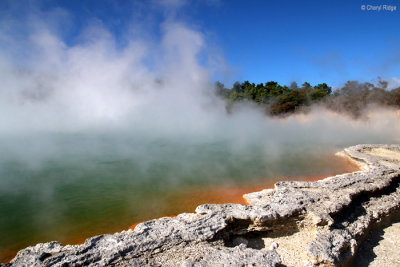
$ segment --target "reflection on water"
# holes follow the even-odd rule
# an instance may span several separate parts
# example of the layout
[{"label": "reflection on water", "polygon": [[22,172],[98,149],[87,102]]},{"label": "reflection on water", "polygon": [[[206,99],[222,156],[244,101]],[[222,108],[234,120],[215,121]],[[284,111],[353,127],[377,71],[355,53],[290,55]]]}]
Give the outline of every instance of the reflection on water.
[{"label": "reflection on water", "polygon": [[36,243],[57,240],[63,243],[78,243],[90,236],[103,233],[111,233],[125,229],[137,222],[167,215],[175,215],[182,212],[192,212],[197,205],[204,203],[244,202],[240,195],[273,185],[275,181],[283,179],[303,179],[308,176],[324,176],[351,171],[355,168],[345,160],[332,155],[339,149],[321,145],[313,148],[305,146],[294,149],[291,145],[279,150],[273,150],[262,144],[248,144],[235,147],[225,141],[211,142],[176,142],[169,140],[125,139],[116,143],[108,136],[58,136],[56,137],[26,140],[14,137],[1,143],[0,172],[0,261],[10,260],[17,250]]}]

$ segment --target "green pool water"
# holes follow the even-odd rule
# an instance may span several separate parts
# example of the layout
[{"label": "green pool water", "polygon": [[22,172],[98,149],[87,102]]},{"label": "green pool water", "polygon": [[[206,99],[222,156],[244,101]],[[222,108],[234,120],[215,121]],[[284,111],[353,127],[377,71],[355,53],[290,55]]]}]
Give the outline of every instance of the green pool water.
[{"label": "green pool water", "polygon": [[323,144],[311,144],[295,145],[289,142],[276,147],[267,142],[252,141],[236,144],[230,140],[209,139],[192,141],[179,138],[130,137],[129,135],[101,134],[50,134],[41,135],[2,137],[0,144],[0,241],[0,262],[10,260],[17,250],[41,242],[57,240],[63,243],[75,243],[95,234],[111,233],[125,229],[137,222],[161,216],[193,211],[194,206],[208,201],[203,199],[192,199],[193,206],[179,206],[172,200],[186,190],[193,188],[205,188],[227,185],[240,186],[265,183],[278,177],[321,176],[348,171],[349,167],[345,160],[333,155],[342,147]]}]

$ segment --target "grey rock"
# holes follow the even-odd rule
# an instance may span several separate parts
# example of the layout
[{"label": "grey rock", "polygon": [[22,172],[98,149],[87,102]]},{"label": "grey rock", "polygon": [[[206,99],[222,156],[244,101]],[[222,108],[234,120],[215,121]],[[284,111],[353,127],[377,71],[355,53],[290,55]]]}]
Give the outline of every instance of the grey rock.
[{"label": "grey rock", "polygon": [[345,265],[350,263],[366,235],[373,229],[400,217],[400,161],[374,152],[378,149],[400,153],[400,145],[357,145],[344,150],[344,154],[361,164],[365,170],[335,176],[316,182],[278,182],[273,189],[268,189],[245,195],[250,205],[230,204],[205,204],[197,207],[195,213],[181,214],[172,218],[162,218],[141,223],[135,229],[109,235],[101,235],[87,239],[83,245],[68,245],[64,246],[57,242],[52,242],[41,244],[21,250],[11,262],[12,266],[138,266],[277,266],[286,261],[278,255],[281,246],[274,245],[271,250],[262,246],[253,246],[251,240],[261,241],[263,237],[275,237],[291,235],[304,229],[311,229],[317,233],[315,237],[307,246],[308,265]]}]

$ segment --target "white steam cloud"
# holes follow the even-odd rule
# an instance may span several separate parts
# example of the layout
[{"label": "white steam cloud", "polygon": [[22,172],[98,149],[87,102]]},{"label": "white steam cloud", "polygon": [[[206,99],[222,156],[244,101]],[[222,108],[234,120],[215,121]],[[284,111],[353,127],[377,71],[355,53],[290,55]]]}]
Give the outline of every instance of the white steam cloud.
[{"label": "white steam cloud", "polygon": [[[0,121],[1,133],[16,130],[45,130],[74,129],[94,124],[106,124],[130,120],[132,123],[145,117],[154,121],[179,116],[195,116],[199,106],[206,104],[209,100],[205,88],[211,88],[208,84],[209,74],[198,62],[199,53],[204,49],[204,40],[202,35],[178,23],[165,23],[163,27],[163,36],[159,45],[147,44],[137,39],[132,39],[127,46],[119,49],[113,36],[104,29],[98,27],[86,30],[84,41],[70,47],[44,27],[29,34],[25,48],[32,54],[29,58],[16,60],[0,54],[1,78],[3,84],[0,97],[2,109]],[[151,71],[143,61],[153,59]]]},{"label": "white steam cloud", "polygon": [[[15,21],[3,19],[1,28],[0,77],[2,84],[0,91],[0,136],[28,136],[38,133],[71,133],[105,131],[123,132],[130,135],[183,138],[193,143],[223,140],[228,140],[234,149],[253,144],[264,146],[266,151],[277,153],[281,144],[329,144],[336,147],[368,142],[397,142],[400,135],[399,116],[395,110],[372,110],[369,120],[355,121],[341,115],[319,109],[307,115],[298,115],[283,119],[268,118],[257,107],[241,106],[231,114],[227,114],[224,102],[213,94],[211,79],[212,75],[205,60],[210,57],[204,35],[182,23],[169,19],[160,26],[162,34],[160,41],[152,41],[139,35],[130,35],[123,47],[118,43],[117,38],[98,23],[83,30],[76,42],[71,44],[64,41],[59,32],[53,26],[34,16],[25,22],[33,25],[23,32],[23,41],[8,33],[20,28]],[[19,56],[22,50],[24,57]]]}]

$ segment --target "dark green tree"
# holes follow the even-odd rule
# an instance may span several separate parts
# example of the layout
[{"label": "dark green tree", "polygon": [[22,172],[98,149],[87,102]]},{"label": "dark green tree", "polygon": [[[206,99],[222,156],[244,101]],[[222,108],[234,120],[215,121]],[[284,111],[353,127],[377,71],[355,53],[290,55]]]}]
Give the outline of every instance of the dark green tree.
[{"label": "dark green tree", "polygon": [[330,95],[332,92],[332,88],[327,85],[326,83],[321,83],[323,84],[319,84],[315,86],[314,85],[314,89],[322,90],[326,92],[326,95]]},{"label": "dark green tree", "polygon": [[237,93],[243,93],[243,91],[244,91],[242,86],[240,82],[236,81],[233,85],[232,91],[236,92]]},{"label": "dark green tree", "polygon": [[309,89],[311,89],[312,88],[310,83],[306,82],[305,81],[302,85],[302,88]]},{"label": "dark green tree", "polygon": [[299,107],[306,102],[306,96],[302,91],[298,90],[293,90],[282,95],[278,96],[271,106],[271,112],[273,115],[277,115],[282,114],[293,112]]}]

